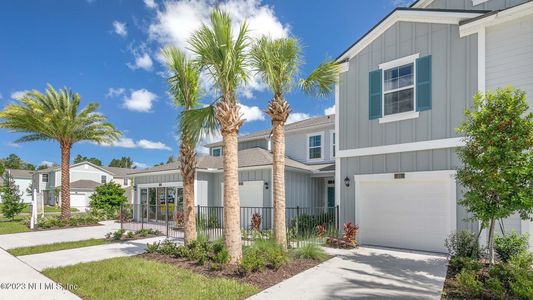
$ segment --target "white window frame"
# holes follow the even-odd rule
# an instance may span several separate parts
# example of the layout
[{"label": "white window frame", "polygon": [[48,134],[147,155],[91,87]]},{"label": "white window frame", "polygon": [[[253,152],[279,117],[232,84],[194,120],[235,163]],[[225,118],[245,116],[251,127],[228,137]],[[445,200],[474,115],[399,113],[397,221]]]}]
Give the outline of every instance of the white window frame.
[{"label": "white window frame", "polygon": [[107,176],[105,175],[101,175],[101,184],[106,184],[108,183],[107,178]]},{"label": "white window frame", "polygon": [[[313,133],[307,134],[306,141],[306,160],[309,162],[323,161],[324,159],[324,132],[317,132]],[[315,136],[319,136],[321,137],[321,141],[320,152],[321,153],[320,158],[316,158],[312,159],[309,157],[310,152],[309,149],[309,138]]]},{"label": "white window frame", "polygon": [[[218,146],[220,147],[213,147],[211,150],[211,155],[217,157],[221,156],[223,155],[222,151],[222,147]],[[217,156],[213,155],[214,150],[220,150],[220,155]]]},{"label": "white window frame", "polygon": [[337,147],[335,139],[337,138],[333,136],[337,134],[335,134],[335,130],[330,130],[330,159],[333,160],[335,159],[336,155],[335,150],[336,152],[336,147]]},{"label": "white window frame", "polygon": [[[395,60],[380,64],[379,67],[382,73],[382,83],[381,81],[382,89],[382,101],[381,105],[382,109],[382,117],[378,121],[380,124],[385,123],[399,121],[408,119],[419,118],[419,113],[416,109],[416,77],[417,73],[416,68],[416,61],[421,54],[417,53],[412,55],[400,58]],[[409,64],[413,64],[413,109],[412,111],[397,113],[385,116],[385,105],[384,101],[385,97],[385,80],[384,75],[386,70],[402,66]],[[405,89],[411,88],[410,86],[408,87],[404,87],[397,89],[386,91],[389,93],[399,91]]]}]

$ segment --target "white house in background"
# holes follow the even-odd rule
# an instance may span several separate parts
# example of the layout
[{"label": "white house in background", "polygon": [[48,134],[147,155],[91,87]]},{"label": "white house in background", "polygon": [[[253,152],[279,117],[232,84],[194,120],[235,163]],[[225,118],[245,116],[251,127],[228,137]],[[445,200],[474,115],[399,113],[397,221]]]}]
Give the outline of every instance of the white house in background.
[{"label": "white house in background", "polygon": [[[81,162],[70,166],[70,203],[72,208],[85,209],[89,206],[90,197],[95,191],[96,187],[112,181],[122,186],[126,191],[126,195],[128,198],[128,202],[131,202],[133,195],[132,180],[126,177],[127,173],[132,171],[132,169],[111,167],[98,166],[88,162]],[[33,185],[37,190],[38,196],[42,198],[45,204],[50,205],[60,204],[61,170],[59,166],[56,166],[42,170],[36,171],[33,176]]]},{"label": "white house in background", "polygon": [[[32,192],[28,192],[28,189],[31,189],[32,181],[33,171],[29,170],[8,169],[5,171],[9,172],[18,187],[20,193],[21,193],[23,201],[26,203],[30,203],[32,200]],[[0,178],[0,185],[4,184],[2,176]],[[2,202],[2,196],[0,193],[0,202]]]}]

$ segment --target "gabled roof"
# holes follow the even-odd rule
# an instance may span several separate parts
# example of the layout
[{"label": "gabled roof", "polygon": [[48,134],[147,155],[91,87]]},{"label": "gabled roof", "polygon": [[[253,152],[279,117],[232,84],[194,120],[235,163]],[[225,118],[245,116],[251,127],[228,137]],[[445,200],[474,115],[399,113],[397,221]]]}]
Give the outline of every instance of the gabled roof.
[{"label": "gabled roof", "polygon": [[8,169],[5,171],[8,171],[11,175],[13,178],[30,179],[31,179],[34,172],[35,171],[29,170],[12,169]]},{"label": "gabled roof", "polygon": [[[271,152],[262,148],[251,148],[239,151],[238,154],[238,167],[241,168],[268,166],[272,165],[273,160],[273,156]],[[223,170],[223,157],[205,156],[201,156],[197,158],[197,170],[216,171]],[[151,173],[173,171],[179,172],[179,162],[174,162],[172,163],[150,168],[131,172],[128,174],[132,177],[136,175],[150,175]],[[312,165],[307,165],[294,160],[286,156],[285,163],[286,167],[312,172],[317,169]]]},{"label": "gabled roof", "polygon": [[[126,177],[128,173],[135,169],[126,168],[110,167],[102,166],[98,166],[92,163],[87,161],[82,162],[70,165],[71,170],[74,167],[79,166],[85,164],[87,164],[95,168],[115,176],[118,177]],[[55,166],[44,169],[36,171],[36,173],[48,173],[54,171],[58,171],[60,170],[60,166]]]},{"label": "gabled roof", "polygon": [[[309,118],[304,120],[288,124],[285,125],[285,132],[289,133],[292,131],[302,130],[310,128],[333,125],[335,124],[335,114]],[[271,129],[267,129],[259,131],[253,133],[241,136],[238,139],[239,142],[249,141],[253,140],[257,140],[263,138],[268,138],[271,133]],[[219,141],[220,142],[211,143],[204,146],[209,147],[221,146],[223,142]]]},{"label": "gabled roof", "polygon": [[348,60],[356,55],[382,34],[389,28],[398,22],[402,21],[411,22],[419,22],[441,24],[459,24],[459,22],[464,20],[477,17],[491,11],[481,10],[469,10],[447,9],[427,9],[398,7],[386,16],[347,49],[337,57],[336,61],[340,63]]},{"label": "gabled roof", "polygon": [[70,188],[73,189],[93,190],[94,189],[103,184],[90,180],[79,180],[70,183]]}]

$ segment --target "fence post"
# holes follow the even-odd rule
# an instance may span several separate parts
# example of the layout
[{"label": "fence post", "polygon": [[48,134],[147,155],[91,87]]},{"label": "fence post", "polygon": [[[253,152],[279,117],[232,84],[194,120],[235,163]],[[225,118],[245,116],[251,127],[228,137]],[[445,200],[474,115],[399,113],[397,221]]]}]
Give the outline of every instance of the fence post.
[{"label": "fence post", "polygon": [[166,199],[165,202],[165,214],[166,230],[166,236],[168,239],[169,235],[169,229],[168,214],[169,210],[168,209],[168,199]]},{"label": "fence post", "polygon": [[123,230],[123,221],[124,217],[123,212],[123,203],[121,203],[120,206],[120,229]]},{"label": "fence post", "polygon": [[196,224],[197,232],[202,232],[202,230],[200,222],[201,218],[200,220],[200,206],[198,203],[197,208],[196,221],[195,219]]},{"label": "fence post", "polygon": [[336,224],[337,238],[339,235],[340,228],[339,219],[339,205],[337,205],[336,208],[335,219],[336,217]]},{"label": "fence post", "polygon": [[142,201],[140,205],[141,221],[141,229],[144,229],[144,214]]},{"label": "fence post", "polygon": [[296,233],[295,235],[297,243],[297,248],[301,247],[300,246],[298,234],[299,234],[299,230],[300,214],[300,209],[298,205],[296,208],[297,215],[296,222]]}]

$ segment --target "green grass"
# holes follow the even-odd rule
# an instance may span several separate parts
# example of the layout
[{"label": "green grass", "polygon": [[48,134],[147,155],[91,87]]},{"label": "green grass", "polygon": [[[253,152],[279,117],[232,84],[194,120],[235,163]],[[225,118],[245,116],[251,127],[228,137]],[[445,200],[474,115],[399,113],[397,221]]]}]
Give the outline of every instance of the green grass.
[{"label": "green grass", "polygon": [[15,256],[29,255],[34,254],[56,251],[70,249],[86,247],[98,245],[107,244],[108,241],[101,239],[90,239],[86,240],[77,241],[54,243],[35,246],[15,248],[8,250],[8,252]]},{"label": "green grass", "polygon": [[42,272],[53,280],[62,284],[68,284],[78,286],[72,291],[84,299],[213,299],[244,299],[259,291],[256,287],[231,280],[218,278],[209,278],[178,267],[137,257],[121,257],[95,262],[85,263],[53,269],[46,269]]},{"label": "green grass", "polygon": [[23,225],[22,222],[23,218],[21,217],[16,217],[14,221],[7,219],[0,215],[0,235],[5,234],[17,233],[24,232],[29,232],[30,230],[27,226]]}]

